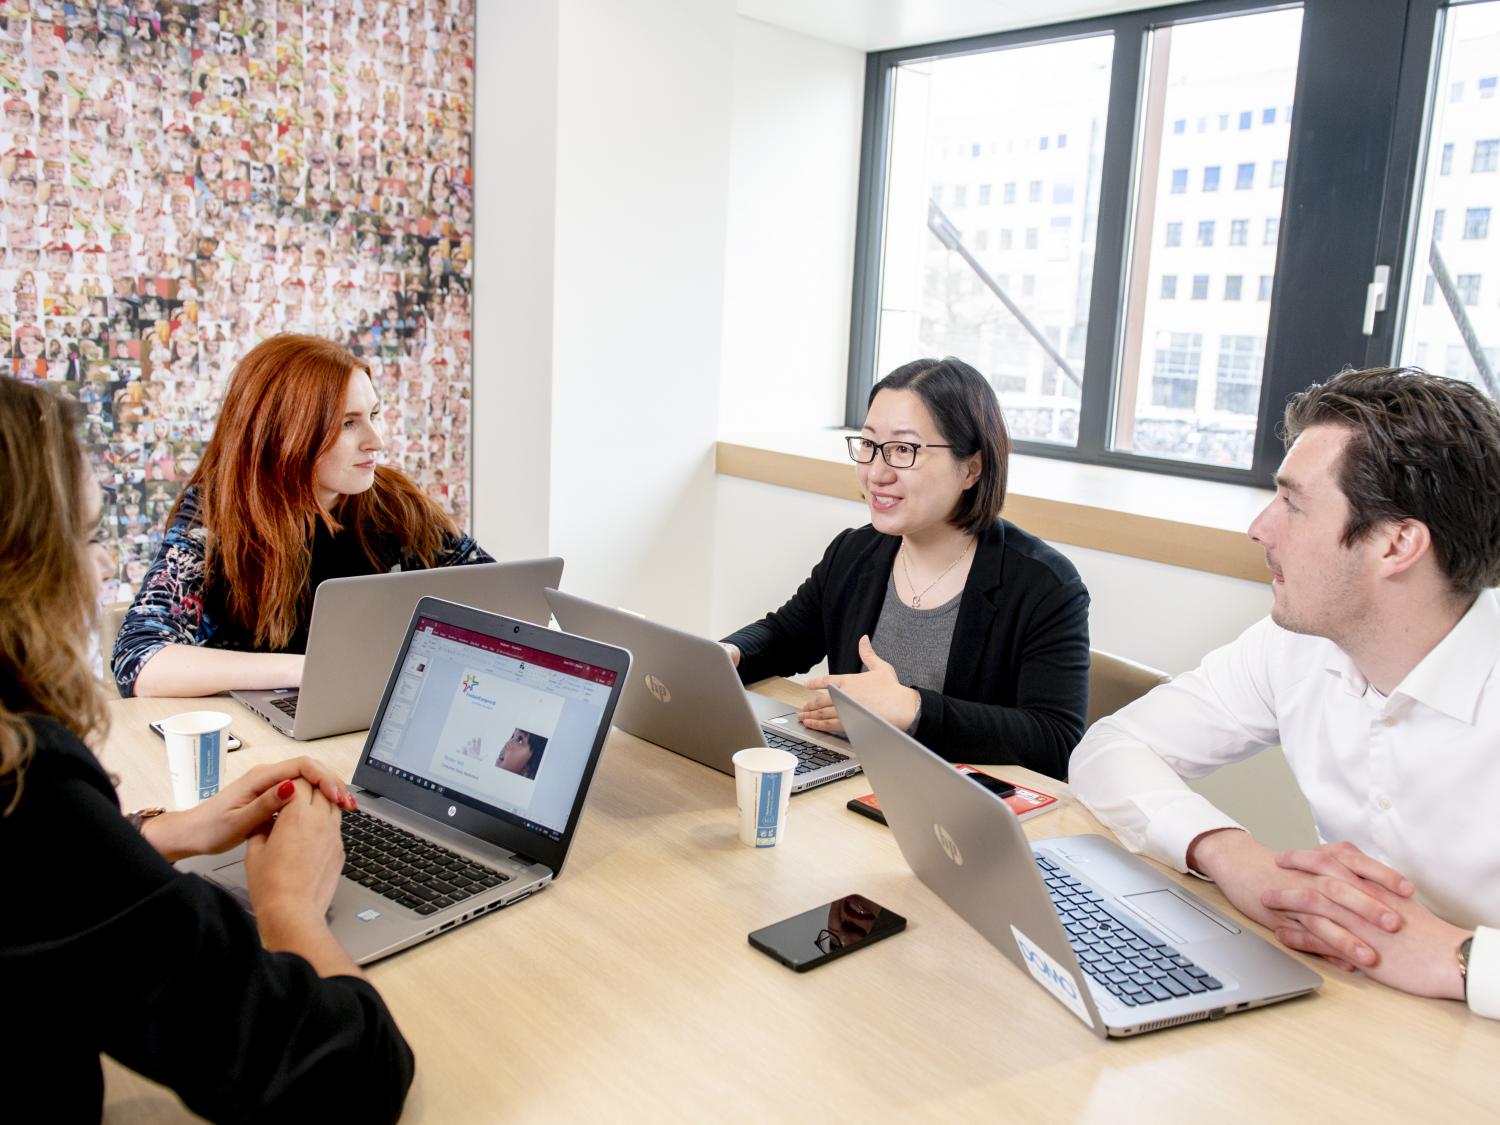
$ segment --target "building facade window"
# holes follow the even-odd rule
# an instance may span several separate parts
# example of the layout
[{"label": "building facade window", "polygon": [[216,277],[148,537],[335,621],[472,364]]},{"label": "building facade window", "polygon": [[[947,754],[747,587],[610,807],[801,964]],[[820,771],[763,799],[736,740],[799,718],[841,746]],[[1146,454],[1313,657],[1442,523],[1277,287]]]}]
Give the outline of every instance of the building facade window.
[{"label": "building facade window", "polygon": [[1214,192],[1219,191],[1221,167],[1216,165],[1203,168],[1202,187],[1203,192]]},{"label": "building facade window", "polygon": [[1233,219],[1230,224],[1229,246],[1244,246],[1248,244],[1249,219]]},{"label": "building facade window", "polygon": [[1225,275],[1224,301],[1236,302],[1241,300],[1243,281],[1242,275]]},{"label": "building facade window", "polygon": [[1466,208],[1463,238],[1467,240],[1482,240],[1488,237],[1491,208],[1487,207]]},{"label": "building facade window", "polygon": [[1177,280],[1176,275],[1163,275],[1161,279],[1160,297],[1164,300],[1171,300],[1176,298]]},{"label": "building facade window", "polygon": [[1254,162],[1242,162],[1236,165],[1236,190],[1248,190],[1254,187],[1255,167]]}]

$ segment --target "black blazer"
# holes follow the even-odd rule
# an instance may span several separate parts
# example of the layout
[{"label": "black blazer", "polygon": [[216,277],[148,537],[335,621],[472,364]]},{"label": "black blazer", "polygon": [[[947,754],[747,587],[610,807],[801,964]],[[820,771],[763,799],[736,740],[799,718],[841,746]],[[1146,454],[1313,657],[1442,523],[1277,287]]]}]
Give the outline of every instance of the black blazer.
[{"label": "black blazer", "polygon": [[188,1108],[214,1121],[321,1120],[396,1121],[413,1076],[413,1055],[381,998],[368,981],[350,976],[320,977],[301,956],[263,950],[253,920],[228,893],[198,877],[179,873],[123,818],[110,779],[82,741],[53,720],[26,716],[37,741],[17,798],[15,773],[0,777],[0,810],[16,799],[14,810],[0,817],[0,962],[8,1015],[0,1035],[7,1098],[19,1105],[45,1106],[52,1121],[99,1121],[103,1102],[100,1052],[176,1091]]},{"label": "black blazer", "polygon": [[[1084,731],[1089,666],[1088,593],[1073,564],[1046,543],[1001,518],[981,534],[960,603],[942,693],[920,688],[921,713],[914,737],[951,761],[1014,763],[1064,779],[1068,758]],[[855,673],[863,668],[857,647],[860,636],[874,634],[900,540],[867,526],[837,535],[810,576],[781,608],[724,639],[740,648],[739,674],[745,683],[804,672],[826,656],[831,674]]]}]

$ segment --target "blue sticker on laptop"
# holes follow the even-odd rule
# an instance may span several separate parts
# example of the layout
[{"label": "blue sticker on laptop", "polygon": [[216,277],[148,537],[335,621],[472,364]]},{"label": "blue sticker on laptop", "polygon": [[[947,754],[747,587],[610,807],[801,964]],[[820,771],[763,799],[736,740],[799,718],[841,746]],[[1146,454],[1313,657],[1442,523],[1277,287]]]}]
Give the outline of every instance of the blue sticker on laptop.
[{"label": "blue sticker on laptop", "polygon": [[1010,928],[1027,969],[1033,977],[1090,1028],[1094,1026],[1093,1021],[1082,998],[1079,987],[1072,974],[1026,936],[1012,924]]}]

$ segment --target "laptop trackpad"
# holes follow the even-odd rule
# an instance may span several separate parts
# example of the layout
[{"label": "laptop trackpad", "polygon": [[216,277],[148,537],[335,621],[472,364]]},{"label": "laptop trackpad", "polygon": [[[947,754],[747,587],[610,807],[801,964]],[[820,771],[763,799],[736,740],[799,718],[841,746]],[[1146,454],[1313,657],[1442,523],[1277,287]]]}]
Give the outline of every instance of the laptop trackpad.
[{"label": "laptop trackpad", "polygon": [[1188,943],[1221,937],[1228,933],[1239,932],[1224,925],[1185,899],[1169,890],[1162,890],[1124,896],[1119,900],[1161,930],[1165,936],[1179,943]]},{"label": "laptop trackpad", "polygon": [[212,869],[211,880],[237,899],[245,910],[253,912],[247,885],[244,862],[240,859]]}]

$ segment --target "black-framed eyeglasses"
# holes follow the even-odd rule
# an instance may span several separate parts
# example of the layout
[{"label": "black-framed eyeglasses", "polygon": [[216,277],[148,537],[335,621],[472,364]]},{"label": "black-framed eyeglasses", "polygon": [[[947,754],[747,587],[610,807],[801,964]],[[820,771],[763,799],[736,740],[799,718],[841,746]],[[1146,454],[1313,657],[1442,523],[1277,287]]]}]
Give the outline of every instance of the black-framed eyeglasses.
[{"label": "black-framed eyeglasses", "polygon": [[844,941],[828,929],[821,929],[815,939],[816,946],[822,953],[831,953],[843,947]]},{"label": "black-framed eyeglasses", "polygon": [[918,450],[925,448],[952,448],[950,444],[895,441],[877,443],[856,435],[848,435],[846,439],[849,455],[855,463],[870,464],[878,450],[890,468],[911,468],[915,463]]}]

